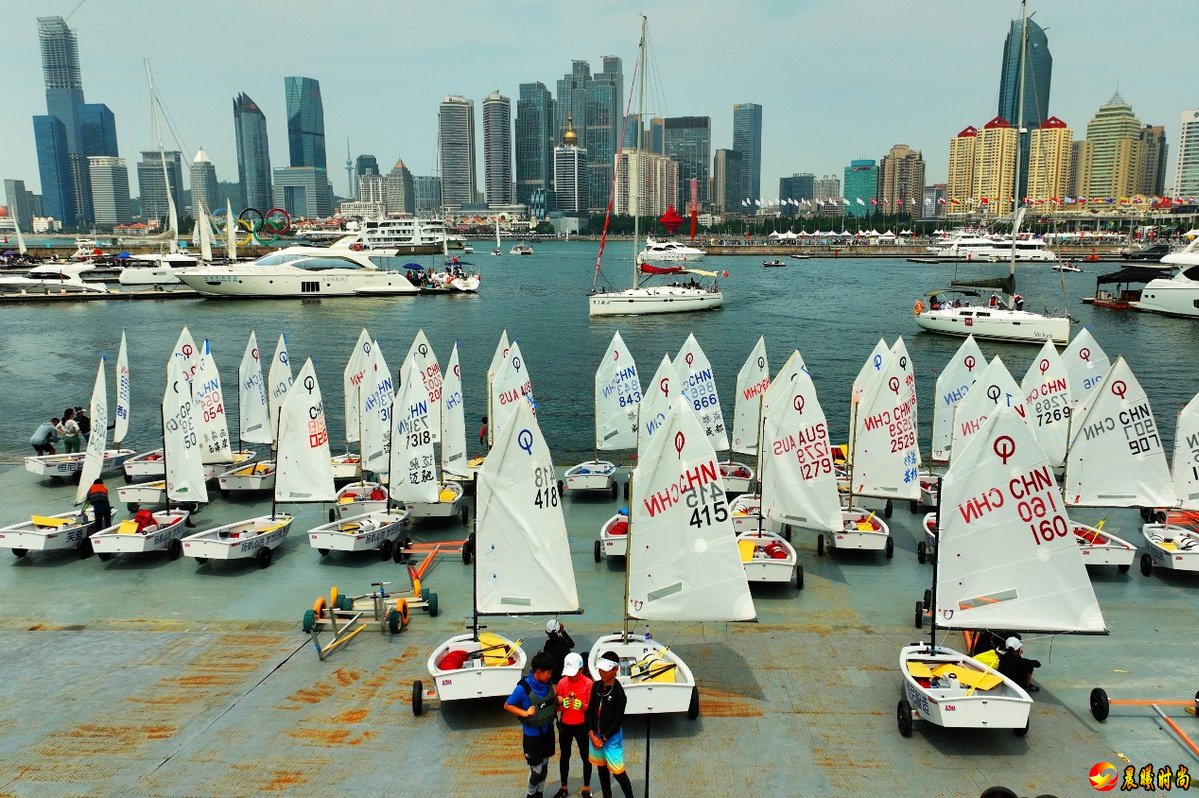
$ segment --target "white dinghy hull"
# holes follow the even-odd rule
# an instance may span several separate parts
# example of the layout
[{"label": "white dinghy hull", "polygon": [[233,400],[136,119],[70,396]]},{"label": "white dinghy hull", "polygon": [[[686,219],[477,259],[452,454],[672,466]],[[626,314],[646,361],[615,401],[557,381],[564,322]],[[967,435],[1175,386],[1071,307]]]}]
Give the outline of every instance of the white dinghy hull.
[{"label": "white dinghy hull", "polygon": [[[900,731],[905,736],[910,736],[912,719],[917,718],[945,728],[983,728],[1012,729],[1021,734],[1027,730],[1032,700],[1025,691],[1009,679],[965,654],[938,645],[934,654],[927,645],[902,647],[899,662],[903,678],[902,696],[897,709]],[[923,673],[925,668],[937,674],[939,686],[926,685],[927,679],[914,675],[913,671]],[[908,714],[906,728],[903,715]],[[979,686],[975,687],[967,682],[976,682]],[[984,690],[983,685],[994,685]]]},{"label": "white dinghy hull", "polygon": [[333,522],[310,529],[308,535],[310,545],[324,557],[332,551],[357,552],[377,550],[383,558],[393,555],[396,540],[401,536],[407,517],[407,512],[379,510],[366,512],[341,518]]},{"label": "white dinghy hull", "polygon": [[588,669],[594,680],[600,680],[595,664],[603,654],[609,652],[615,653],[620,663],[618,676],[626,695],[626,715],[686,713],[694,719],[699,711],[698,692],[692,672],[679,656],[656,641],[639,634],[631,634],[626,638],[623,633],[618,632],[600,636],[592,647],[588,659]]},{"label": "white dinghy hull", "polygon": [[154,512],[156,523],[155,527],[144,532],[132,532],[124,533],[120,531],[121,523],[92,535],[91,541],[93,549],[102,560],[107,559],[115,554],[136,554],[164,550],[168,551],[174,560],[181,552],[181,544],[177,548],[171,546],[172,541],[180,541],[187,533],[187,520],[190,514],[187,510],[173,509]]}]

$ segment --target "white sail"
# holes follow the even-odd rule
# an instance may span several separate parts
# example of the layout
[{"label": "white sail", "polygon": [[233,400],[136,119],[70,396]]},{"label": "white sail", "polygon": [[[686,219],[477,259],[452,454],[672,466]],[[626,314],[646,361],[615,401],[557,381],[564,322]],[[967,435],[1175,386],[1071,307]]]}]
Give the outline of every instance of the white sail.
[{"label": "white sail", "polygon": [[648,448],[650,441],[662,427],[674,398],[680,394],[680,382],[669,357],[664,355],[655,374],[646,388],[646,392],[638,406],[638,426],[637,447],[638,457],[643,456]]},{"label": "white sail", "polygon": [[655,434],[633,473],[628,555],[628,617],[650,620],[695,621],[734,621],[754,619],[756,614],[734,532],[716,454],[688,398],[675,395],[659,434]]},{"label": "white sail", "polygon": [[941,506],[937,555],[938,573],[934,599],[937,626],[949,629],[1004,629],[1040,632],[1104,632],[1105,625],[1051,468],[1031,429],[1012,408],[1001,406],[990,415],[963,450],[957,453],[941,485]]},{"label": "white sail", "polygon": [[957,406],[954,420],[951,450],[953,457],[962,450],[972,437],[982,429],[983,422],[993,413],[996,406],[1011,407],[1019,417],[1027,419],[1027,411],[1023,392],[1015,382],[1000,357],[996,356],[980,373],[971,392]]},{"label": "white sail", "polygon": [[[494,415],[495,409],[492,405],[493,393],[492,386],[497,372],[509,354],[510,344],[506,329],[503,329],[486,374],[488,411],[489,416]],[[493,444],[497,430],[493,418],[489,418],[490,422],[487,426],[487,442],[489,446]]]},{"label": "white sail", "polygon": [[390,447],[392,412],[395,390],[394,382],[379,344],[376,340],[371,347],[371,362],[362,383],[361,438],[362,470],[379,473],[388,471],[390,466]]},{"label": "white sail", "polygon": [[1118,357],[1100,387],[1091,397],[1088,412],[1074,421],[1076,432],[1067,456],[1065,497],[1070,506],[1149,507],[1170,507],[1178,503],[1158,428],[1145,392],[1122,357]]},{"label": "white sail", "polygon": [[1087,328],[1083,326],[1061,355],[1068,374],[1072,400],[1076,406],[1083,403],[1104,379],[1111,365],[1108,357]]},{"label": "white sail", "polygon": [[851,410],[850,489],[852,495],[912,500],[919,497],[918,464],[916,430],[912,416],[912,400],[904,385],[904,369],[897,358],[887,349],[880,356],[872,355],[867,365],[869,369],[860,384],[861,393],[855,393]]},{"label": "white sail", "polygon": [[441,462],[443,472],[460,477],[470,477],[467,454],[463,389],[457,342],[455,342],[446,369],[443,390]]},{"label": "white sail", "polygon": [[196,215],[195,226],[198,231],[201,260],[205,263],[211,263],[213,259],[211,240],[211,228],[208,216],[201,202],[196,202]]},{"label": "white sail", "polygon": [[711,364],[692,333],[690,334],[673,362],[679,376],[681,389],[692,405],[715,451],[723,451],[730,448]]},{"label": "white sail", "polygon": [[131,388],[126,339],[125,331],[123,330],[116,364],[115,379],[116,383],[115,390],[116,405],[115,412],[114,444],[119,444],[127,434],[131,407]]},{"label": "white sail", "polygon": [[763,425],[763,448],[760,455],[762,485],[761,504],[765,517],[809,529],[833,532],[842,528],[841,507],[827,421],[817,396],[815,386],[798,351],[793,351],[787,365],[780,373],[794,374],[794,379],[776,380],[767,391],[764,404],[769,406]]},{"label": "white sail", "polygon": [[19,255],[27,255],[28,249],[20,227],[16,212],[15,211],[12,215],[18,251]]},{"label": "white sail", "polygon": [[767,390],[763,396],[761,412],[764,416],[773,413],[775,402],[788,400],[790,388],[784,387],[798,378],[801,370],[806,371],[806,366],[803,359],[798,350],[794,350],[771,382],[770,389],[779,384],[783,385],[776,391]]},{"label": "white sail", "polygon": [[1199,510],[1199,394],[1197,394],[1180,413],[1176,432],[1172,474],[1175,491],[1183,510]]},{"label": "white sail", "polygon": [[237,254],[237,233],[238,223],[236,218],[232,215],[231,204],[227,198],[226,209],[226,255],[229,261],[236,260]]},{"label": "white sail", "polygon": [[105,372],[105,358],[101,356],[100,362],[90,402],[91,429],[88,437],[83,464],[76,492],[75,503],[83,502],[92,484],[101,475],[107,443],[107,430],[108,420]]},{"label": "white sail", "polygon": [[[851,386],[851,411],[854,401],[860,401],[867,390],[872,390],[872,386],[883,377],[884,367],[890,355],[890,350],[884,339],[880,338],[859,370]],[[847,444],[852,458],[852,453],[855,447],[856,430],[854,424],[850,423],[848,429]]]},{"label": "white sail", "polygon": [[405,359],[414,365],[414,373],[421,382],[428,398],[430,432],[434,443],[440,443],[441,423],[441,402],[443,387],[443,375],[436,357],[423,331],[418,330]]},{"label": "white sail", "polygon": [[514,341],[508,349],[508,354],[501,362],[491,382],[489,432],[494,440],[501,432],[519,404],[528,404],[535,409],[532,384],[518,343]]},{"label": "white sail", "polygon": [[292,373],[285,335],[280,334],[268,374],[267,392],[269,403],[269,419],[274,440],[278,438],[279,411],[293,383]]},{"label": "white sail", "polygon": [[636,448],[638,408],[642,399],[641,388],[635,360],[617,331],[613,337],[596,372],[595,379],[595,448],[602,451],[627,450]]},{"label": "white sail", "polygon": [[1028,422],[1033,428],[1035,436],[1054,468],[1062,468],[1065,459],[1072,404],[1068,372],[1052,341],[1048,339],[1022,379],[1021,390],[1024,395]]},{"label": "white sail", "polygon": [[935,402],[933,412],[932,443],[932,461],[942,463],[949,461],[954,433],[954,419],[957,407],[970,391],[977,377],[986,366],[986,360],[972,335],[968,336],[944,367],[935,384]]},{"label": "white sail", "polygon": [[398,502],[434,503],[438,500],[439,486],[435,453],[430,423],[430,400],[415,371],[417,365],[410,359],[406,359],[401,369],[399,390],[394,400],[391,442],[393,447],[389,477],[389,488],[392,499]]},{"label": "white sail", "polygon": [[752,456],[757,454],[761,425],[761,398],[770,386],[770,376],[765,346],[764,337],[760,337],[737,375],[732,444],[731,449],[735,452]]},{"label": "white sail", "polygon": [[200,402],[193,396],[193,388],[198,381],[189,382],[183,378],[182,361],[173,358],[168,365],[166,385],[161,404],[164,429],[164,447],[166,494],[169,500],[204,503],[208,501],[202,457],[202,433],[198,423],[202,411]]},{"label": "white sail", "polygon": [[199,356],[199,351],[186,325],[182,330],[173,350],[173,356],[182,360],[182,372],[185,379],[190,381],[196,373]]},{"label": "white sail", "polygon": [[239,435],[241,443],[259,443],[270,444],[274,442],[273,428],[270,422],[267,394],[261,371],[260,354],[257,344],[255,331],[251,331],[239,369]]},{"label": "white sail", "polygon": [[556,613],[577,611],[579,604],[568,538],[550,452],[529,404],[518,402],[510,422],[497,432],[494,446],[478,472],[475,554],[476,610],[482,614]]},{"label": "white sail", "polygon": [[202,463],[230,463],[232,459],[227,420],[219,372],[216,366],[209,340],[205,339],[198,362],[195,376],[191,383],[198,414],[195,425],[199,433]]},{"label": "white sail", "polygon": [[304,363],[297,377],[294,390],[290,390],[283,401],[280,412],[275,490],[275,501],[280,502],[329,502],[337,500],[327,427],[322,397],[311,359]]},{"label": "white sail", "polygon": [[[896,359],[902,373],[901,380],[901,393],[905,393],[911,404],[911,420],[913,429],[919,431],[918,414],[918,391],[916,386],[914,365],[901,335],[896,340],[890,350],[891,357]],[[917,465],[921,465],[921,456],[918,442],[916,449]]]},{"label": "white sail", "polygon": [[345,434],[346,444],[359,441],[361,436],[360,409],[363,403],[363,381],[372,363],[373,342],[365,327],[360,333],[343,372],[343,387]]}]

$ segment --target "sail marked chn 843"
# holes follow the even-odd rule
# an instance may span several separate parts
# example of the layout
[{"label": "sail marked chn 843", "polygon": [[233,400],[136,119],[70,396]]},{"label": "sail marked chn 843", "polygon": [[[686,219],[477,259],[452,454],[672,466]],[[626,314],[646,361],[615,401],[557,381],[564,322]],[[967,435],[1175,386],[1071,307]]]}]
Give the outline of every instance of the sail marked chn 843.
[{"label": "sail marked chn 843", "polygon": [[600,451],[628,450],[636,448],[638,408],[642,399],[641,388],[635,360],[617,330],[595,374],[595,404],[596,408],[595,447]]}]

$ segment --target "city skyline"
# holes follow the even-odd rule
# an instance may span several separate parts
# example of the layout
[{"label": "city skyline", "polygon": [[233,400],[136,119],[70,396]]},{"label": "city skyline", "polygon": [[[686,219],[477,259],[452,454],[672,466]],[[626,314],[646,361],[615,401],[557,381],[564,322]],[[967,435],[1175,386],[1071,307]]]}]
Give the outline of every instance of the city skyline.
[{"label": "city skyline", "polygon": [[[458,93],[478,103],[493,89],[516,98],[521,83],[540,81],[550,87],[579,59],[599,65],[606,54],[624,59],[624,103],[633,87],[638,9],[650,16],[650,35],[665,98],[646,110],[669,116],[710,116],[712,151],[733,147],[733,104],[752,102],[764,107],[761,180],[765,197],[780,178],[798,172],[837,174],[853,159],[880,159],[899,141],[923,152],[928,183],[946,180],[947,142],[962,127],[989,119],[997,101],[997,78],[1011,21],[1020,15],[1017,1],[965,9],[939,0],[921,7],[919,14],[881,2],[859,2],[852,10],[821,3],[766,3],[737,11],[735,28],[722,28],[719,40],[707,23],[729,9],[723,3],[699,2],[696,13],[681,19],[660,2],[599,11],[528,3],[556,35],[516,60],[495,46],[494,24],[517,30],[519,14],[479,5],[475,27],[457,30],[463,57],[423,74],[437,48],[431,42],[407,41],[397,49],[384,19],[359,31],[349,15],[321,18],[330,41],[354,40],[354,47],[324,53],[264,46],[260,54],[240,48],[236,67],[217,56],[200,81],[148,18],[125,14],[109,0],[90,0],[66,21],[76,34],[89,96],[103,97],[115,115],[122,156],[132,165],[135,153],[153,148],[141,58],[152,59],[158,91],[183,140],[163,136],[166,148],[191,155],[203,147],[223,179],[232,180],[237,164],[228,100],[242,91],[256,99],[267,119],[272,163],[289,163],[283,77],[300,73],[321,81],[330,150],[339,152],[348,134],[353,153],[375,153],[386,164],[402,158],[416,175],[435,175],[437,110],[441,97]],[[1174,147],[1181,112],[1197,104],[1183,76],[1173,77],[1164,54],[1183,50],[1199,27],[1185,2],[1165,2],[1154,14],[1136,13],[1114,1],[1090,4],[1084,17],[1075,3],[1045,0],[1029,8],[1049,35],[1054,59],[1051,113],[1079,131],[1118,87],[1145,124],[1165,126],[1167,143]],[[30,117],[43,112],[44,95],[35,16],[69,12],[65,6],[28,11],[0,9],[0,25],[11,32],[6,87],[10,113],[0,120],[0,175],[41,191]],[[216,0],[201,9],[178,8],[174,21],[201,37],[234,10],[250,30],[271,30],[270,41],[298,40],[317,3],[301,0],[286,18]],[[885,58],[927,60],[930,52],[950,70],[930,64],[926,81],[898,86],[887,82],[888,71],[853,68]],[[444,27],[446,12],[434,7],[405,11],[406,23]],[[1152,47],[1139,36],[1118,41],[1116,32],[1156,21]],[[797,37],[804,43],[803,56],[756,59],[758,52],[784,52]],[[779,70],[794,70],[796,89],[780,89]],[[330,173],[337,194],[349,195],[341,169]],[[1175,157],[1171,152],[1165,184],[1174,185]],[[895,49],[895,30],[903,30],[903,49]],[[117,39],[133,46],[111,48]]]}]

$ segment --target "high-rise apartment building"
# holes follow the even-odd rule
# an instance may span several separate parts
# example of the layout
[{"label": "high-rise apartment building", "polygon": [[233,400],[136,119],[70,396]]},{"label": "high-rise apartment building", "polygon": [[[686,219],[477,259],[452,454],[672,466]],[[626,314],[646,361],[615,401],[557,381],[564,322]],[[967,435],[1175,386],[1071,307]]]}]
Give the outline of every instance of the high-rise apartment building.
[{"label": "high-rise apartment building", "polygon": [[554,148],[554,187],[556,210],[573,214],[584,213],[588,208],[589,195],[588,180],[588,150],[578,146],[578,139],[572,124],[572,117],[568,115],[567,128],[560,145]]},{"label": "high-rise apartment building", "polygon": [[414,215],[417,209],[417,200],[414,176],[401,160],[396,163],[383,182],[383,205],[386,212]]},{"label": "high-rise apartment building", "polygon": [[741,103],[733,105],[733,149],[740,154],[742,169],[742,180],[741,197],[752,200],[761,198],[761,153],[762,131],[762,105],[754,103]]},{"label": "high-rise apartment building", "polygon": [[743,182],[741,154],[733,149],[716,149],[713,161],[711,200],[716,209],[723,213],[746,213],[747,208],[741,204],[744,198],[742,188]]},{"label": "high-rise apartment building", "polygon": [[1071,197],[1075,197],[1079,196],[1079,173],[1085,141],[1077,140],[1073,142],[1071,153],[1071,163],[1067,189],[1067,195]]},{"label": "high-rise apartment building", "polygon": [[242,209],[254,208],[264,213],[273,206],[272,173],[270,161],[265,115],[248,95],[241,93],[233,99],[233,108],[238,165],[238,175],[241,200],[241,209],[234,209],[237,213]]},{"label": "high-rise apartment building", "polygon": [[97,227],[110,228],[119,224],[130,224],[132,220],[128,175],[124,160],[118,157],[106,156],[90,156],[88,160],[90,181],[93,193],[94,223]]},{"label": "high-rise apartment building", "polygon": [[811,173],[795,173],[791,176],[780,178],[778,197],[780,201],[780,214],[785,217],[795,217],[799,215],[802,209],[810,210],[810,205],[815,198],[815,175]]},{"label": "high-rise apartment building", "polygon": [[951,206],[951,210],[965,212],[973,211],[977,204],[977,198],[974,193],[974,183],[978,129],[973,126],[967,126],[950,141],[947,188],[947,204]]},{"label": "high-rise apartment building", "polygon": [[190,168],[191,199],[194,214],[196,208],[201,206],[210,214],[217,208],[220,201],[220,195],[215,167],[202,148],[197,151]]},{"label": "high-rise apartment building", "polygon": [[920,151],[911,148],[905,144],[896,144],[880,162],[878,180],[878,199],[884,211],[888,213],[907,215],[914,219],[919,218],[923,196],[925,165]]},{"label": "high-rise apartment building", "polygon": [[321,169],[327,169],[323,104],[318,80],[307,77],[289,76],[285,78],[285,94],[288,123],[288,136],[290,163],[291,167],[315,167]]},{"label": "high-rise apartment building", "polygon": [[434,216],[439,215],[442,204],[441,178],[437,176],[414,176],[414,183],[416,214],[423,216]]},{"label": "high-rise apartment building", "polygon": [[1139,170],[1139,180],[1136,193],[1147,196],[1161,196],[1165,190],[1165,178],[1168,154],[1165,130],[1163,126],[1152,126],[1146,125],[1140,130],[1141,162]]},{"label": "high-rise apartment building", "polygon": [[1053,209],[1058,207],[1058,203],[1068,195],[1073,147],[1073,131],[1059,118],[1052,116],[1030,134],[1030,157],[1026,197],[1033,202],[1049,200],[1045,207]]},{"label": "high-rise apartment building", "polygon": [[515,126],[515,201],[531,207],[533,194],[537,190],[544,192],[552,189],[553,175],[553,149],[555,142],[555,105],[551,94],[542,82],[520,83]]},{"label": "high-rise apartment building", "polygon": [[842,207],[841,179],[834,175],[826,175],[814,181],[813,192],[818,211],[827,215],[840,215]]},{"label": "high-rise apartment building", "polygon": [[1181,118],[1179,137],[1177,148],[1176,173],[1174,191],[1174,196],[1199,196],[1199,108],[1183,111]]},{"label": "high-rise apartment building", "polygon": [[[589,196],[587,204],[590,209],[598,210],[606,207],[612,185],[615,154],[621,144],[623,119],[623,83],[622,60],[614,56],[604,56],[602,60],[602,71],[594,74],[586,89],[585,147],[587,151]],[[576,117],[574,124],[577,130],[580,121]]]},{"label": "high-rise apartment building", "polygon": [[273,206],[283,208],[292,218],[317,219],[324,219],[333,213],[333,196],[326,169],[304,165],[303,167],[280,167],[275,169],[273,175]]},{"label": "high-rise apartment building", "polygon": [[1078,172],[1078,191],[1083,197],[1117,199],[1135,194],[1140,181],[1140,169],[1142,161],[1141,126],[1131,107],[1117,92],[1096,114],[1088,124],[1086,139],[1080,149],[1080,162]]},{"label": "high-rise apartment building", "polygon": [[65,127],[57,117],[50,115],[33,116],[34,135],[45,214],[56,219],[66,227],[74,227],[79,221],[75,194],[72,185],[70,152],[68,148]]},{"label": "high-rise apartment building", "polygon": [[613,211],[619,215],[660,216],[671,206],[678,207],[680,198],[679,191],[679,164],[668,156],[625,148],[617,156],[616,192]]},{"label": "high-rise apartment building", "polygon": [[1024,56],[1024,90],[1023,117],[1018,119],[1020,71],[1020,46],[1022,39],[1021,20],[1013,20],[1004,46],[997,117],[1013,122],[1025,132],[1019,137],[1021,156],[1021,168],[1018,182],[1020,195],[1023,196],[1027,178],[1029,157],[1029,131],[1039,127],[1049,116],[1051,78],[1053,61],[1044,29],[1030,18],[1027,23],[1027,44]]},{"label": "high-rise apartment building", "polygon": [[692,178],[698,181],[700,205],[708,203],[707,191],[709,171],[711,160],[711,118],[706,116],[667,117],[664,121],[664,154],[678,162],[678,183],[677,197],[689,200],[689,183]]},{"label": "high-rise apartment building", "polygon": [[[137,168],[142,217],[147,220],[154,219],[167,220],[169,209],[167,188],[169,184],[170,198],[176,210],[177,217],[182,216],[183,204],[183,154],[177,151],[168,151],[164,153],[157,151],[143,151]],[[164,158],[166,166],[164,178]],[[269,204],[264,210],[269,209]]]},{"label": "high-rise apartment building", "polygon": [[862,217],[880,210],[877,206],[877,182],[878,168],[874,160],[870,159],[851,160],[851,164],[844,169],[844,196],[851,204],[844,206],[846,215]]},{"label": "high-rise apartment building", "polygon": [[486,96],[482,102],[484,149],[484,164],[486,201],[490,206],[511,205],[513,194],[511,101],[497,90]]},{"label": "high-rise apartment building", "polygon": [[440,173],[441,179],[441,205],[460,207],[474,203],[476,199],[476,170],[474,101],[460,96],[447,96],[441,101],[438,120]]},{"label": "high-rise apartment building", "polygon": [[1015,187],[1015,163],[1017,140],[1016,130],[1005,118],[996,117],[982,127],[975,139],[976,146],[972,197],[977,200],[978,207],[993,216],[1002,216],[1011,213]]}]

